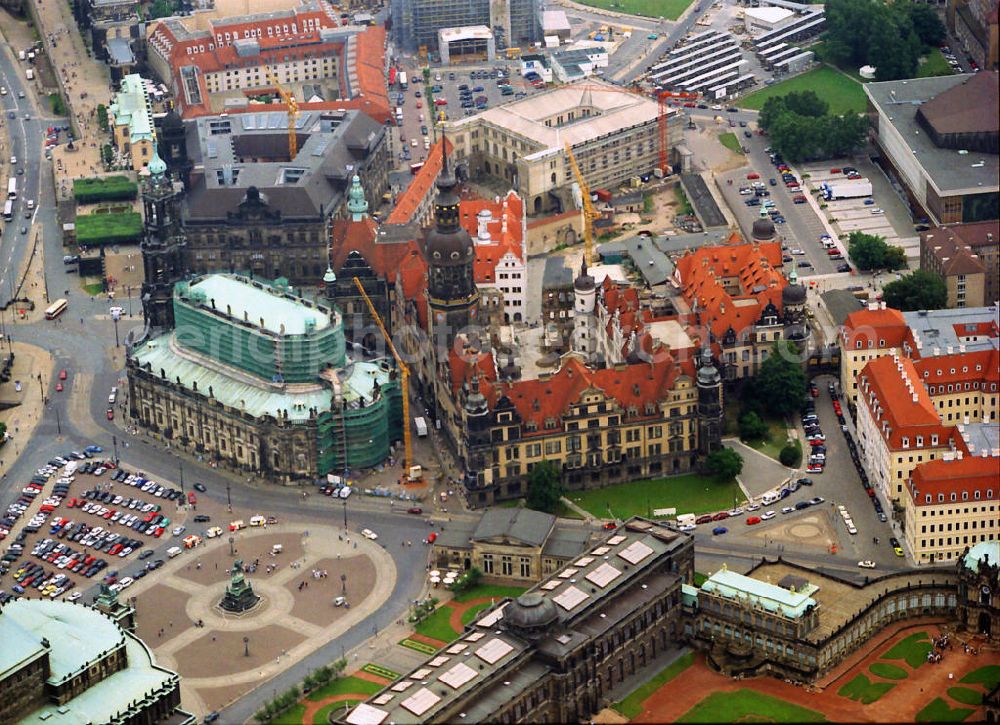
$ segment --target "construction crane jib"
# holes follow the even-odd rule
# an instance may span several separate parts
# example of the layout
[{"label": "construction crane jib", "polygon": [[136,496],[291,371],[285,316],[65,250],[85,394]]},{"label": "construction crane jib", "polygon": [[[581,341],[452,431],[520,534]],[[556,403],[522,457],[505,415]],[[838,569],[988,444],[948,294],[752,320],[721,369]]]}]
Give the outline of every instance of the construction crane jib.
[{"label": "construction crane jib", "polygon": [[297,154],[297,143],[296,122],[299,112],[298,103],[294,95],[285,90],[280,84],[276,76],[270,67],[266,64],[261,64],[269,81],[275,88],[287,109],[288,137],[289,159],[294,159]]},{"label": "construction crane jib", "polygon": [[353,281],[364,300],[373,318],[385,340],[392,354],[401,373],[402,386],[402,405],[404,446],[405,454],[405,471],[410,472],[413,464],[410,425],[409,380],[410,373],[408,367],[399,354],[391,338],[359,278],[354,277]]}]

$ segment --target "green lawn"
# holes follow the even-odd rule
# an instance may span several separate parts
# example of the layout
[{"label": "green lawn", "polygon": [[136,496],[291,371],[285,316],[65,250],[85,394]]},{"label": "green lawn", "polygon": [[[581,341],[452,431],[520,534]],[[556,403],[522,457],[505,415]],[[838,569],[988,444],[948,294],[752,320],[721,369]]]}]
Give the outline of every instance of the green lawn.
[{"label": "green lawn", "polygon": [[974,710],[965,708],[950,708],[942,698],[938,697],[916,714],[915,718],[916,722],[959,722],[963,721],[974,712]]},{"label": "green lawn", "polygon": [[482,602],[482,603],[475,605],[461,614],[461,621],[463,625],[467,625],[480,615],[480,613],[491,606],[491,602]]},{"label": "green lawn", "polygon": [[742,154],[742,147],[740,141],[734,133],[730,132],[725,132],[718,137],[721,144],[731,151],[738,154]]},{"label": "green lawn", "polygon": [[866,108],[866,98],[859,82],[830,67],[821,67],[816,69],[754,92],[739,102],[740,107],[759,110],[768,98],[785,95],[794,91],[812,90],[829,104],[830,112],[838,115],[851,112],[862,113]]},{"label": "green lawn", "polygon": [[966,687],[956,686],[948,689],[947,693],[949,697],[959,703],[976,706],[981,705],[983,701],[983,693],[974,689]]},{"label": "green lawn", "polygon": [[938,48],[933,48],[927,55],[920,64],[918,68],[917,77],[927,77],[953,75],[953,70]]},{"label": "green lawn", "polygon": [[570,493],[569,498],[596,517],[626,519],[636,515],[649,516],[654,509],[675,507],[678,514],[714,512],[728,509],[733,506],[734,500],[743,501],[744,497],[736,482],[718,483],[713,479],[693,474],[688,474],[675,477],[643,480],[609,486],[604,488]]},{"label": "green lawn", "polygon": [[82,289],[89,295],[94,296],[104,293],[104,282],[97,282],[95,283],[87,283],[81,284]]},{"label": "green lawn", "polygon": [[[581,4],[628,14],[645,16],[657,18],[662,17],[669,20],[675,20],[681,16],[688,6],[692,4],[693,0],[581,0]],[[642,32],[641,29],[634,29],[634,32]]]},{"label": "green lawn", "polygon": [[298,703],[281,714],[274,719],[270,721],[272,725],[300,725],[304,722],[305,704]]},{"label": "green lawn", "polygon": [[429,644],[408,638],[405,638],[399,642],[400,645],[425,655],[430,655],[436,653],[437,649]]},{"label": "green lawn", "polygon": [[926,632],[917,632],[900,641],[889,650],[882,655],[882,659],[903,659],[914,670],[926,662],[926,658],[932,647]]},{"label": "green lawn", "polygon": [[781,420],[765,418],[765,422],[768,426],[769,436],[768,440],[764,440],[744,441],[745,444],[766,455],[776,460],[779,460],[780,451],[785,446],[788,441],[786,424]]},{"label": "green lawn", "polygon": [[312,701],[321,701],[330,696],[345,694],[357,694],[370,695],[379,691],[383,686],[365,679],[352,676],[348,676],[335,679],[318,689],[312,691],[305,697]]},{"label": "green lawn", "polygon": [[889,691],[895,687],[895,683],[887,682],[873,682],[865,674],[860,674],[837,690],[839,695],[859,702],[866,705],[875,702]]},{"label": "green lawn", "polygon": [[462,603],[482,598],[491,598],[497,600],[508,597],[515,598],[526,591],[525,587],[490,585],[480,584],[455,596],[453,601]]},{"label": "green lawn", "polygon": [[451,607],[443,606],[436,610],[428,617],[416,625],[415,630],[418,634],[445,642],[449,642],[457,637],[460,633],[451,628],[449,621],[450,616],[454,610]]},{"label": "green lawn", "polygon": [[868,669],[877,676],[892,680],[902,680],[908,677],[908,672],[901,667],[889,663],[881,662],[875,662]]},{"label": "green lawn", "polygon": [[[352,699],[328,704],[317,711],[313,718],[313,723],[327,723],[331,714],[335,712],[342,714],[348,709],[360,703],[362,701]],[[297,722],[301,723],[302,719]]]},{"label": "green lawn", "polygon": [[749,689],[741,689],[734,692],[715,693],[706,697],[680,718],[677,722],[702,723],[713,723],[747,721],[763,721],[789,723],[824,722],[826,718],[820,713],[771,696],[765,695]]},{"label": "green lawn", "polygon": [[1000,684],[1000,665],[986,665],[975,670],[969,673],[962,678],[959,682],[974,684],[982,684],[987,691],[992,691],[992,689]]},{"label": "green lawn", "polygon": [[612,707],[631,720],[638,716],[642,711],[642,703],[663,685],[669,682],[689,667],[693,661],[693,653],[687,653],[655,675],[652,679],[640,686],[621,701]]},{"label": "green lawn", "polygon": [[78,215],[75,220],[76,228],[76,240],[79,245],[98,246],[127,243],[138,239],[142,233],[142,218],[138,212],[117,212],[113,213]]}]

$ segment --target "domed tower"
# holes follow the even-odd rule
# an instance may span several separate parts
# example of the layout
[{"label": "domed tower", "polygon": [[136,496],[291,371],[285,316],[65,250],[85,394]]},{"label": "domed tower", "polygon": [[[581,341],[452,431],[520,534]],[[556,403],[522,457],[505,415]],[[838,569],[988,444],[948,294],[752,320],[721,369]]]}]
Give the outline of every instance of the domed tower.
[{"label": "domed tower", "polygon": [[348,193],[348,198],[347,207],[353,222],[358,222],[364,219],[367,215],[369,205],[359,176],[355,174],[352,179],[351,186]]},{"label": "domed tower", "polygon": [[700,454],[706,455],[718,449],[721,443],[723,412],[723,398],[721,376],[713,361],[710,345],[706,338],[700,355],[697,376],[698,403],[699,447]]},{"label": "domed tower", "polygon": [[775,226],[769,217],[764,216],[754,221],[752,228],[752,241],[757,243],[766,242],[772,242],[777,240],[777,234]]},{"label": "domed tower", "polygon": [[783,320],[785,325],[784,338],[796,344],[801,351],[806,344],[811,334],[805,315],[805,310],[807,291],[805,287],[799,283],[797,272],[793,267],[788,277],[788,283],[782,291]]},{"label": "domed tower", "polygon": [[550,634],[550,628],[558,619],[558,611],[555,604],[548,598],[534,592],[529,592],[519,596],[504,608],[501,624],[504,628],[519,636],[529,639],[535,639]]},{"label": "domed tower", "polygon": [[572,338],[572,350],[584,356],[588,364],[593,362],[597,352],[596,325],[596,285],[594,277],[588,273],[586,257],[584,258],[580,273],[574,281],[574,322]]},{"label": "domed tower", "polygon": [[157,124],[156,135],[159,155],[166,164],[169,173],[182,181],[187,189],[189,185],[189,176],[192,166],[187,154],[187,142],[185,128],[182,120],[175,110],[171,109]]},{"label": "domed tower", "polygon": [[167,171],[167,166],[158,153],[158,146],[154,140],[153,155],[148,165],[149,177],[142,184],[142,199],[144,210],[144,236],[140,245],[145,273],[141,293],[144,318],[150,328],[172,329],[174,323],[172,296],[174,283],[183,278],[186,269],[185,256],[186,241],[180,222],[180,189],[175,187]]},{"label": "domed tower", "polygon": [[442,143],[443,163],[442,172],[437,182],[438,194],[435,205],[435,228],[427,234],[424,245],[428,268],[428,299],[431,315],[431,332],[439,359],[452,346],[457,333],[475,321],[479,294],[475,283],[473,266],[475,255],[473,242],[469,234],[460,226],[459,199],[455,191],[457,182],[448,165],[448,160]]}]

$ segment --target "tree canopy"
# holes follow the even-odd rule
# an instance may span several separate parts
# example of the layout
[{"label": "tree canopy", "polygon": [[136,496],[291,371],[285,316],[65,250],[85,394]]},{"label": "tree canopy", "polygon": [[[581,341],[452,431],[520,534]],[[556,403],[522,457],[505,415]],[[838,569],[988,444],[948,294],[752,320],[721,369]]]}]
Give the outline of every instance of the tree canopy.
[{"label": "tree canopy", "polygon": [[850,234],[848,238],[848,251],[851,259],[859,269],[865,271],[877,269],[886,269],[891,270],[902,269],[906,267],[906,256],[902,249],[888,245],[883,237],[856,231]]},{"label": "tree canopy", "polygon": [[722,482],[730,481],[738,475],[742,471],[743,465],[743,460],[739,453],[727,447],[723,447],[708,456],[705,463],[707,471],[717,479]]},{"label": "tree canopy", "polygon": [[807,90],[769,98],[762,107],[759,118],[759,125],[767,131],[773,147],[785,158],[792,161],[832,158],[849,154],[862,145],[866,136],[868,121],[864,116],[853,114],[838,116],[829,114],[829,105],[813,91]]},{"label": "tree canopy", "polygon": [[532,509],[550,513],[554,513],[564,492],[559,472],[554,464],[549,461],[544,461],[536,464],[529,475],[527,499],[527,506]]},{"label": "tree canopy", "polygon": [[876,80],[883,81],[910,78],[916,75],[919,57],[928,48],[940,44],[945,36],[945,29],[934,7],[916,3],[885,3],[878,0],[830,0],[826,5],[827,32],[824,55],[836,64],[853,68],[869,65],[876,67]]},{"label": "tree canopy", "polygon": [[947,303],[947,289],[945,283],[938,275],[926,270],[918,270],[886,285],[883,290],[883,299],[887,306],[904,311],[939,309],[944,308]]},{"label": "tree canopy", "polygon": [[800,407],[806,388],[806,378],[800,362],[800,353],[790,342],[778,340],[773,346],[753,380],[753,394],[762,410],[773,416],[783,416],[795,411]]},{"label": "tree canopy", "polygon": [[750,411],[741,416],[739,423],[741,440],[747,441],[765,439],[769,438],[769,430],[767,425],[763,419],[754,411]]}]

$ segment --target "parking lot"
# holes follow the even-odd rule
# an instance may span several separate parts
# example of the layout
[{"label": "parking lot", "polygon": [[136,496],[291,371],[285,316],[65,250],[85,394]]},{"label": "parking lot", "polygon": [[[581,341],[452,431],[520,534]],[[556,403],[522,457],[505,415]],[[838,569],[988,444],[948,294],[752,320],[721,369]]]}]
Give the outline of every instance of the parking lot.
[{"label": "parking lot", "polygon": [[[162,559],[136,564],[152,557],[159,540],[177,539],[171,546],[182,544],[188,503],[197,501],[195,492],[187,494],[117,467],[97,445],[44,462],[0,520],[0,539],[4,540],[4,552],[0,565],[0,599],[21,595],[78,600],[84,590],[98,580],[122,590],[163,563]],[[126,565],[134,570],[127,577],[124,571]]]},{"label": "parking lot", "polygon": [[802,175],[808,175],[809,193],[815,193],[823,183],[844,182],[843,167],[856,168],[863,178],[872,184],[872,195],[862,197],[824,201],[826,208],[822,211],[841,234],[849,234],[855,231],[884,237],[888,244],[902,248],[906,254],[911,268],[919,265],[919,238],[913,230],[908,210],[879,169],[869,162],[845,161],[841,164],[833,160],[820,164],[806,164],[801,167]]},{"label": "parking lot", "polygon": [[[435,126],[435,120],[455,120],[519,98],[539,91],[520,77],[516,64],[510,63],[505,80],[498,79],[499,69],[505,66],[447,68],[435,69],[429,79],[433,94],[429,99],[421,72],[408,73],[408,90],[401,91],[396,87],[390,90],[390,101],[403,109],[403,125],[396,130],[400,137],[400,143],[396,155],[396,163],[400,168],[426,160],[427,147],[437,140],[438,130]],[[472,108],[462,108],[464,90],[471,94]],[[499,86],[506,82],[512,87],[509,95],[504,96]],[[485,99],[485,105],[477,109],[476,99]],[[401,96],[403,103],[398,105]]]}]

